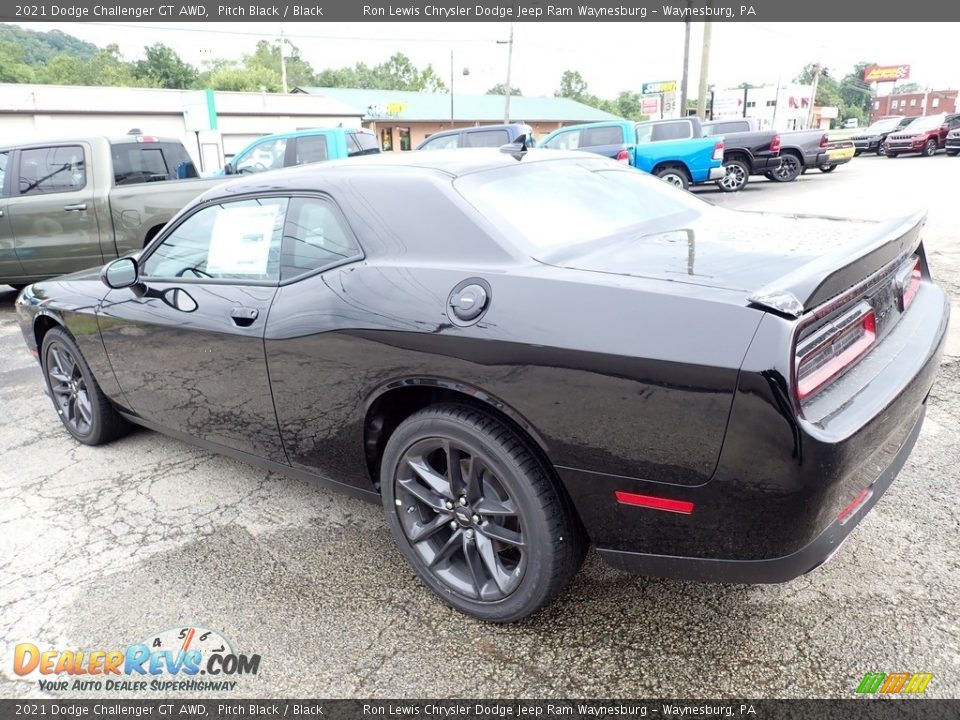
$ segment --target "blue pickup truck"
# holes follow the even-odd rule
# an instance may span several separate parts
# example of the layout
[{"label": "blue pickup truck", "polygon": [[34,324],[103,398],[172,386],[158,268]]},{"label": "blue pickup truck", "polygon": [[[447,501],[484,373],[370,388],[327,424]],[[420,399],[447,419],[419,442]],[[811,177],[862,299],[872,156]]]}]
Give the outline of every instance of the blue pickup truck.
[{"label": "blue pickup truck", "polygon": [[219,174],[224,175],[255,173],[310,163],[378,153],[380,149],[375,133],[362,128],[338,128],[312,129],[264,136],[252,142],[234,156]]},{"label": "blue pickup truck", "polygon": [[715,181],[725,176],[723,164],[724,146],[722,137],[695,137],[694,126],[691,120],[635,122],[626,120],[575,125],[554,130],[537,147],[571,150],[582,150],[610,157],[655,175],[668,182],[684,189],[691,185]]}]

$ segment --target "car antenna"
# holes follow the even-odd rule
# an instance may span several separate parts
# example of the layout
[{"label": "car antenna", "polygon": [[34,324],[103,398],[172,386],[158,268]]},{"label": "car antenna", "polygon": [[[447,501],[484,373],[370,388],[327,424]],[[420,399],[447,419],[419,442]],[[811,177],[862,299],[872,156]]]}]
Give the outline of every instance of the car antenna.
[{"label": "car antenna", "polygon": [[501,152],[510,154],[519,161],[529,149],[527,145],[527,134],[521,134],[512,143],[504,145],[499,148]]}]

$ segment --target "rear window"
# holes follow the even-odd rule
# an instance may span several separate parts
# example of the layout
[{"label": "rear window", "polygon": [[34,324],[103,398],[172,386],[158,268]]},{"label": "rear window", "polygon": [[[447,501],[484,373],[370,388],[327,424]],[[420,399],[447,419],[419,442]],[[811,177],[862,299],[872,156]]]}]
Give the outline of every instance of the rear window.
[{"label": "rear window", "polygon": [[296,143],[295,148],[296,152],[295,163],[298,165],[325,161],[329,159],[327,140],[326,135],[315,135],[311,136],[303,136],[296,138]]},{"label": "rear window", "polygon": [[606,161],[578,161],[574,162],[542,162],[465,175],[453,183],[460,194],[480,212],[496,224],[513,229],[532,255],[615,235],[647,225],[659,219],[680,214],[702,212],[707,205],[702,201],[647,174]]},{"label": "rear window", "polygon": [[371,154],[379,153],[380,149],[375,136],[367,133],[350,133],[348,136],[348,156]]},{"label": "rear window", "polygon": [[128,185],[198,177],[196,167],[184,148],[180,143],[129,143],[111,144],[115,185]]},{"label": "rear window", "polygon": [[748,131],[750,124],[742,122],[725,122],[707,125],[703,125],[703,134],[706,136],[713,136]]},{"label": "rear window", "polygon": [[652,132],[651,137],[652,141],[687,139],[692,137],[692,125],[688,120],[679,122],[656,124],[652,126]]},{"label": "rear window", "polygon": [[624,142],[622,126],[611,126],[609,127],[585,128],[580,131],[579,147],[590,147],[621,144]]},{"label": "rear window", "polygon": [[509,135],[505,129],[473,132],[468,132],[464,134],[464,139],[463,146],[469,148],[494,147],[499,147],[509,142]]}]

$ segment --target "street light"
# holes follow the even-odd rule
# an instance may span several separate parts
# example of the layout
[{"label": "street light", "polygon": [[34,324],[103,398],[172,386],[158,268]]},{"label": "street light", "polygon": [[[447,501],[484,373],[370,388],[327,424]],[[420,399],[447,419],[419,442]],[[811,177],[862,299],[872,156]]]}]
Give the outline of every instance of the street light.
[{"label": "street light", "polygon": [[511,21],[509,39],[505,41],[497,41],[497,45],[508,45],[508,54],[507,73],[505,87],[505,96],[504,119],[505,124],[510,122],[510,108],[511,86],[511,77],[512,57],[514,38],[514,23]]},{"label": "street light", "polygon": [[[451,48],[450,55],[450,114],[451,130],[454,126],[454,121],[455,117],[454,110],[454,80],[455,76],[454,67],[454,52]],[[469,67],[464,67],[462,70],[462,76],[469,76],[470,72]]]}]

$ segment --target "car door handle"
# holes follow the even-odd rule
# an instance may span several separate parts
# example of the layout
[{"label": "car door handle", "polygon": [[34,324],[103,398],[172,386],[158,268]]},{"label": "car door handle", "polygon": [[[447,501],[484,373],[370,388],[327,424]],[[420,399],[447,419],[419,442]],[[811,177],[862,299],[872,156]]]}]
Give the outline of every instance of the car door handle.
[{"label": "car door handle", "polygon": [[235,324],[240,327],[249,327],[255,320],[258,316],[258,310],[254,308],[242,307],[236,307],[231,312],[231,317],[234,323]]},{"label": "car door handle", "polygon": [[64,206],[62,210],[70,212],[79,211],[84,211],[88,208],[86,203],[78,203],[76,204],[69,204]]}]

